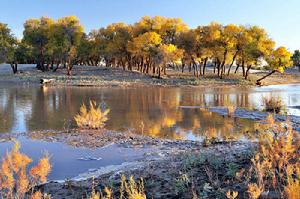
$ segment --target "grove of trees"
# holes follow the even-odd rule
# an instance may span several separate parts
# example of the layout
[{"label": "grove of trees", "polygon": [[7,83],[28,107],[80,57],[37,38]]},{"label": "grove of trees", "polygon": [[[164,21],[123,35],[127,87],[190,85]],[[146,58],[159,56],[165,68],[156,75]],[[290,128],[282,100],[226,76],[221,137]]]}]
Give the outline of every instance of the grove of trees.
[{"label": "grove of trees", "polygon": [[29,19],[24,24],[23,38],[19,41],[15,38],[6,24],[0,23],[0,62],[10,63],[15,74],[19,63],[34,63],[40,71],[55,71],[61,67],[65,68],[69,76],[74,65],[104,65],[108,67],[120,67],[126,70],[135,70],[158,77],[166,73],[168,67],[185,72],[191,72],[197,77],[206,76],[208,64],[213,66],[213,73],[222,78],[241,69],[243,78],[248,79],[250,71],[254,66],[261,65],[261,62],[266,61],[271,69],[270,75],[276,72],[282,72],[287,67],[292,65],[291,53],[284,47],[275,48],[275,43],[263,28],[256,26],[247,26],[230,24],[224,25],[217,23],[201,26],[191,29],[179,18],[151,17],[145,16],[135,23],[131,25],[123,23],[114,23],[86,34],[78,18],[74,16],[68,16],[55,20],[45,17],[38,19]]}]

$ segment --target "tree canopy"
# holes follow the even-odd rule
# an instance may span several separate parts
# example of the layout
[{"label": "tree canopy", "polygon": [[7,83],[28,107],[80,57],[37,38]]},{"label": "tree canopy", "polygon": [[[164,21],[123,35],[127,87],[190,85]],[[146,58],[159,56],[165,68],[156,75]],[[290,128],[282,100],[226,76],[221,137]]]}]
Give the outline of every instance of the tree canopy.
[{"label": "tree canopy", "polygon": [[[86,34],[78,18],[74,16],[68,16],[56,20],[45,17],[38,19],[29,19],[24,24],[23,39],[19,42],[15,39],[5,24],[0,24],[1,34],[1,54],[0,61],[5,62],[13,61],[17,63],[28,62],[35,63],[38,69],[44,71],[51,70],[55,71],[61,67],[65,67],[69,76],[74,65],[104,65],[108,67],[121,67],[125,70],[134,70],[160,77],[163,72],[165,76],[167,67],[180,68],[182,72],[192,72],[197,77],[206,75],[208,65],[213,66],[213,71],[219,78],[235,73],[241,69],[243,78],[248,79],[252,67],[260,65],[262,60],[266,61],[273,71],[281,72],[291,65],[289,52],[283,47],[275,49],[275,43],[263,28],[256,26],[247,26],[231,24],[225,25],[215,22],[191,29],[179,18],[169,18],[157,16],[153,17],[145,16],[134,24],[114,23]],[[295,53],[293,57],[294,63],[299,63],[299,56]],[[237,68],[232,70],[233,65]]]},{"label": "tree canopy", "polygon": [[15,57],[15,53],[17,49],[17,40],[13,35],[7,25],[7,24],[0,23],[0,63],[10,63],[14,73],[18,72],[17,71],[17,69],[15,65],[14,64]]},{"label": "tree canopy", "polygon": [[300,67],[300,51],[299,50],[295,50],[293,56],[292,57],[293,65],[296,66]]}]

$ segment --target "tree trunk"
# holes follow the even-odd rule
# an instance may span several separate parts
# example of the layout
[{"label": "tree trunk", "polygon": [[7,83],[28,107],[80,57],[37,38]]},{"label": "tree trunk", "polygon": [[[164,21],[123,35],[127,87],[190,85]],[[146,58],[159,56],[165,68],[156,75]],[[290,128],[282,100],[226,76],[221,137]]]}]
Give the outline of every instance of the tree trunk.
[{"label": "tree trunk", "polygon": [[215,60],[214,65],[214,70],[213,71],[215,75],[216,72],[217,60],[216,62]]},{"label": "tree trunk", "polygon": [[205,72],[208,59],[209,58],[205,58],[203,66],[203,73],[202,71],[203,76],[205,76]]},{"label": "tree trunk", "polygon": [[54,66],[54,61],[52,59],[51,63],[50,70],[53,70]]},{"label": "tree trunk", "polygon": [[199,65],[199,74],[201,77],[202,74],[203,62],[200,62]]},{"label": "tree trunk", "polygon": [[194,76],[198,77],[198,67],[195,61],[193,61],[193,64]]},{"label": "tree trunk", "polygon": [[252,65],[249,65],[247,68],[245,75],[245,80],[249,79],[248,78],[250,69],[251,69]]},{"label": "tree trunk", "polygon": [[261,81],[268,77],[269,76],[270,76],[276,72],[278,71],[274,70],[272,71],[268,74],[257,80],[256,83],[257,85],[261,85]]},{"label": "tree trunk", "polygon": [[161,73],[160,66],[158,66],[158,76],[159,80],[161,77]]},{"label": "tree trunk", "polygon": [[217,72],[219,78],[220,76],[221,62],[220,64],[220,61],[217,65]]},{"label": "tree trunk", "polygon": [[233,57],[232,61],[228,69],[228,71],[227,75],[229,76],[231,69],[234,63],[239,51],[237,51]]},{"label": "tree trunk", "polygon": [[69,76],[73,75],[71,73],[73,67],[73,63],[71,62],[66,64],[67,75]]},{"label": "tree trunk", "polygon": [[221,73],[220,77],[222,80],[223,76],[223,75],[225,71],[225,65],[227,57],[227,55],[228,51],[226,49],[223,56],[223,60],[221,66]]},{"label": "tree trunk", "polygon": [[155,70],[156,72],[155,68],[156,70],[155,64],[153,64],[152,69],[152,74],[155,75]]},{"label": "tree trunk", "polygon": [[[182,61],[182,74],[184,71],[185,64],[183,60]],[[300,71],[300,66],[299,69]]]},{"label": "tree trunk", "polygon": [[240,64],[237,64],[236,68],[234,73],[236,74],[240,66]]},{"label": "tree trunk", "polygon": [[243,77],[245,77],[245,65],[244,61],[242,61],[242,65]]},{"label": "tree trunk", "polygon": [[56,68],[53,68],[53,72],[56,72],[58,69],[60,65],[59,61],[56,66]]},{"label": "tree trunk", "polygon": [[13,74],[16,74],[17,72],[17,63],[12,63],[10,64],[13,71]]}]

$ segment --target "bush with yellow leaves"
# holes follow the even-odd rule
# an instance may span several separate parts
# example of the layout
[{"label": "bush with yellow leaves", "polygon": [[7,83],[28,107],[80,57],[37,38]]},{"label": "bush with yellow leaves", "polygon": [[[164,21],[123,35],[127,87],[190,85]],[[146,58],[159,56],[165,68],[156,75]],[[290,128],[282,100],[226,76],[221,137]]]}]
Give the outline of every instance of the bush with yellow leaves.
[{"label": "bush with yellow leaves", "polygon": [[83,104],[80,109],[80,113],[75,116],[75,118],[74,118],[76,123],[79,128],[94,129],[100,129],[104,128],[105,124],[105,123],[108,119],[108,117],[107,116],[110,110],[108,109],[107,109],[103,111],[101,109],[96,103],[95,101],[90,100],[89,105],[90,103],[89,111],[86,106],[86,105]]},{"label": "bush with yellow leaves", "polygon": [[284,123],[275,122],[270,115],[267,119],[267,124],[264,124],[263,130],[260,134],[259,143],[259,147],[256,155],[253,157],[252,162],[255,173],[255,183],[250,183],[248,186],[248,192],[251,198],[254,199],[258,198],[263,194],[271,193],[279,198],[300,199],[300,182],[299,184],[300,176],[300,137],[298,132],[293,131],[292,125],[287,121]]},{"label": "bush with yellow leaves", "polygon": [[28,173],[28,165],[33,161],[29,157],[19,151],[20,149],[20,143],[16,142],[11,152],[7,153],[6,157],[3,158],[1,166],[0,175],[0,198],[16,198],[20,199],[24,198],[26,194],[31,195],[31,199],[40,198],[47,198],[39,191],[34,192],[34,187],[40,183],[44,183],[47,179],[47,175],[51,172],[51,166],[49,162],[49,158],[47,155],[40,160],[37,165],[32,167]]},{"label": "bush with yellow leaves", "polygon": [[229,190],[226,194],[227,199],[236,199],[238,196],[238,192],[232,191]]},{"label": "bush with yellow leaves", "polygon": [[281,112],[284,108],[284,105],[281,99],[273,97],[269,98],[270,99],[266,98],[263,98],[263,102],[265,111],[270,112],[277,113],[277,114]]},{"label": "bush with yellow leaves", "polygon": [[[120,194],[119,199],[146,199],[146,195],[145,195],[143,179],[139,179],[141,180],[137,183],[135,181],[133,177],[131,176],[127,183],[126,177],[123,175],[121,179],[121,181]],[[96,192],[93,187],[93,190],[89,199],[114,199],[113,193],[112,190],[106,187],[105,186],[104,193],[104,194]]]}]

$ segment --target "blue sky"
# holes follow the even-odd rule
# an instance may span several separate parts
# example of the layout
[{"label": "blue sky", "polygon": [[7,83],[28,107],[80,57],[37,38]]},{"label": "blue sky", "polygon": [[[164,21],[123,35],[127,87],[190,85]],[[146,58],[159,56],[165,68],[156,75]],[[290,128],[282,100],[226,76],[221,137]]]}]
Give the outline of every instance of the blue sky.
[{"label": "blue sky", "polygon": [[230,23],[250,25],[258,25],[264,27],[272,38],[277,42],[277,45],[285,45],[291,50],[300,49],[300,0],[0,0],[1,11],[0,14],[0,21],[8,24],[17,37],[21,37],[23,29],[23,24],[26,19],[31,18],[38,18],[42,16],[46,16],[54,18],[70,15],[74,15],[78,16],[85,27],[85,31],[102,27],[114,22],[120,22],[133,23],[143,16],[147,15],[152,16],[159,15],[169,17],[180,17],[191,27],[207,24],[213,21],[217,21],[226,24]]}]

